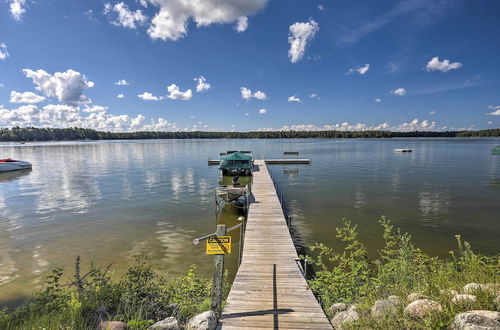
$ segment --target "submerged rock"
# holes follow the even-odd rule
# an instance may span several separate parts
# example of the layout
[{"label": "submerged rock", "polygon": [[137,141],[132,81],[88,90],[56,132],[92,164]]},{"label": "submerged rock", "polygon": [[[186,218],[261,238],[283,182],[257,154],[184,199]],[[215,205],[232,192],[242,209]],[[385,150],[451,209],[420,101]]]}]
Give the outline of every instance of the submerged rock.
[{"label": "submerged rock", "polygon": [[469,294],[457,294],[452,298],[451,302],[455,304],[469,302],[476,302],[477,298],[476,296]]},{"label": "submerged rock", "polygon": [[176,318],[174,317],[168,317],[163,320],[158,322],[157,322],[149,327],[149,329],[153,330],[179,330],[178,322]]},{"label": "submerged rock", "polygon": [[415,300],[422,299],[427,299],[428,297],[420,293],[410,293],[407,297],[406,299],[408,303],[414,302]]},{"label": "submerged rock", "polygon": [[359,315],[357,311],[356,312],[357,307],[355,305],[351,306],[347,309],[347,310],[339,312],[332,318],[331,322],[335,329],[342,329],[342,324],[353,322],[359,320]]},{"label": "submerged rock", "polygon": [[451,329],[456,330],[496,330],[500,329],[500,312],[483,310],[475,310],[467,312],[458,314],[454,319],[452,324]]},{"label": "submerged rock", "polygon": [[126,323],[118,321],[103,321],[101,322],[100,322],[98,327],[97,330],[121,330],[128,329],[128,327]]},{"label": "submerged rock", "polygon": [[195,316],[190,319],[187,325],[187,330],[214,330],[217,324],[217,319],[215,313],[212,311],[206,311],[206,312],[199,314]]},{"label": "submerged rock", "polygon": [[371,316],[374,318],[378,318],[387,316],[393,314],[397,313],[400,302],[398,297],[390,299],[377,300],[372,307],[370,311]]},{"label": "submerged rock", "polygon": [[440,312],[443,310],[442,306],[438,303],[434,301],[427,299],[419,299],[406,306],[405,311],[404,309],[405,314],[410,316],[419,318],[423,318],[429,315],[434,312]]},{"label": "submerged rock", "polygon": [[336,303],[331,305],[330,309],[329,309],[331,314],[334,315],[339,312],[346,311],[348,308],[350,306],[344,303]]}]

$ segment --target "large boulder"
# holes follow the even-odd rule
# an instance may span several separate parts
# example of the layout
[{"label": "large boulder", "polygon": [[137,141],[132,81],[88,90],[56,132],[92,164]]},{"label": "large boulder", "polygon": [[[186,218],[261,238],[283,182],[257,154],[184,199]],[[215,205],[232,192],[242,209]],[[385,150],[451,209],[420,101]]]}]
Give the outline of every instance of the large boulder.
[{"label": "large boulder", "polygon": [[335,329],[340,330],[342,329],[342,325],[346,323],[354,322],[358,320],[359,320],[359,315],[357,311],[356,312],[357,307],[353,305],[354,306],[350,306],[347,310],[339,312],[331,319],[331,322]]},{"label": "large boulder", "polygon": [[336,304],[332,304],[329,310],[330,310],[331,315],[335,315],[336,313],[346,311],[348,308],[350,306],[344,303],[334,303]]},{"label": "large boulder", "polygon": [[103,321],[101,322],[100,322],[97,328],[97,330],[124,330],[128,328],[127,324],[123,322],[117,321]]},{"label": "large boulder", "polygon": [[483,310],[474,310],[467,312],[458,314],[454,319],[452,324],[451,329],[456,330],[500,330],[500,312]]},{"label": "large boulder", "polygon": [[180,330],[177,319],[174,317],[168,317],[163,320],[158,322],[157,322],[149,327],[149,329],[154,330]]},{"label": "large boulder", "polygon": [[410,293],[407,297],[406,299],[408,303],[411,303],[419,299],[427,299],[428,297],[420,293]]},{"label": "large boulder", "polygon": [[473,295],[469,294],[457,294],[452,298],[451,302],[455,304],[464,303],[470,303],[475,302],[477,301],[477,297]]},{"label": "large boulder", "polygon": [[374,318],[378,318],[385,317],[392,314],[396,314],[398,310],[398,306],[400,303],[399,299],[394,298],[390,299],[377,300],[372,307],[370,311],[372,317]]},{"label": "large boulder", "polygon": [[206,311],[191,318],[188,323],[187,326],[186,330],[214,330],[217,324],[217,319],[215,313],[212,311]]},{"label": "large boulder", "polygon": [[438,303],[434,301],[427,299],[419,299],[406,306],[404,313],[410,316],[418,318],[424,318],[429,315],[435,312],[440,312],[443,310],[442,306]]}]

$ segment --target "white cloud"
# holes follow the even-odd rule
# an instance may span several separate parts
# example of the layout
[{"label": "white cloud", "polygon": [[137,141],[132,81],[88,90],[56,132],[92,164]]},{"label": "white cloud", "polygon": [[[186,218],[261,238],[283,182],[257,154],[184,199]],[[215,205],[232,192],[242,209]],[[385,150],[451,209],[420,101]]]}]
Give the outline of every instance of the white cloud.
[{"label": "white cloud", "polygon": [[377,103],[381,103],[382,101],[382,99],[380,98],[376,98],[373,100]]},{"label": "white cloud", "polygon": [[263,108],[264,109],[260,109],[259,112],[259,114],[266,114],[267,112],[267,110]]},{"label": "white cloud", "polygon": [[455,62],[451,63],[450,61],[446,59],[442,61],[439,61],[439,57],[435,56],[437,57],[432,58],[427,64],[426,69],[428,71],[432,71],[437,70],[443,72],[447,72],[451,70],[457,69],[463,66],[463,64],[459,62]]},{"label": "white cloud", "polygon": [[324,11],[325,10],[324,5],[321,4],[317,6],[318,9],[322,11]]},{"label": "white cloud", "polygon": [[491,105],[487,108],[494,111],[491,112],[486,114],[489,115],[499,115],[500,117],[500,105],[494,106]]},{"label": "white cloud", "polygon": [[405,131],[430,131],[436,128],[436,122],[430,122],[427,120],[420,121],[416,119],[408,123],[405,122],[392,127],[387,121],[376,125],[370,125],[362,123],[352,124],[345,122],[334,124],[329,124],[321,126],[317,126],[312,124],[306,124],[286,125],[278,129],[267,128],[259,129],[259,131],[318,131],[322,130],[333,131],[363,131],[374,130]]},{"label": "white cloud", "polygon": [[310,98],[315,99],[319,99],[319,95],[315,93],[311,93],[309,96]]},{"label": "white cloud", "polygon": [[34,105],[25,105],[11,110],[0,107],[0,126],[5,127],[12,127],[17,126],[24,127],[28,126],[65,128],[68,127],[78,127],[94,129],[104,131],[124,132],[129,131],[177,131],[176,123],[170,123],[165,118],[151,119],[147,120],[145,116],[140,114],[135,117],[131,117],[127,115],[114,115],[106,113],[107,107],[98,106],[88,107],[81,110],[78,106],[74,106],[59,104],[50,104],[40,108]]},{"label": "white cloud", "polygon": [[364,66],[356,68],[350,68],[346,74],[352,74],[356,72],[360,74],[361,75],[363,75],[368,72],[369,68],[370,68],[370,64],[365,64]]},{"label": "white cloud", "polygon": [[245,112],[245,116],[250,116],[250,113],[247,112],[246,114]]},{"label": "white cloud", "polygon": [[149,92],[145,92],[141,94],[136,95],[140,98],[147,101],[159,101],[164,99],[165,98],[161,96],[159,97],[155,96],[151,93]]},{"label": "white cloud", "polygon": [[9,58],[9,53],[7,52],[7,48],[6,44],[2,42],[1,44],[0,42],[0,60],[5,60],[8,56]]},{"label": "white cloud", "polygon": [[117,81],[113,84],[120,86],[125,86],[130,85],[130,82],[124,79],[121,79]]},{"label": "white cloud", "polygon": [[100,112],[105,112],[110,107],[104,106],[94,105],[94,106],[82,108],[84,109],[82,111],[87,113]]},{"label": "white cloud", "polygon": [[238,18],[237,21],[235,28],[237,32],[245,32],[248,27],[248,17],[244,16],[242,16]]},{"label": "white cloud", "polygon": [[487,124],[490,125],[494,123],[492,121],[488,121]]},{"label": "white cloud", "polygon": [[429,114],[433,115],[437,113],[436,111],[430,111]]},{"label": "white cloud", "polygon": [[241,87],[240,89],[241,95],[242,98],[246,100],[250,100],[252,97],[261,100],[265,100],[267,99],[267,95],[263,92],[259,90],[258,90],[254,93],[252,93],[251,89],[249,89],[245,87]]},{"label": "white cloud", "polygon": [[45,97],[36,94],[32,92],[21,92],[11,91],[10,98],[10,102],[13,103],[37,103],[41,102],[45,100]]},{"label": "white cloud", "polygon": [[168,98],[176,100],[190,100],[192,97],[192,91],[193,90],[189,89],[184,92],[180,91],[178,86],[175,84],[171,84],[171,85],[167,87],[167,89],[169,93],[169,95],[167,95]]},{"label": "white cloud", "polygon": [[263,92],[259,90],[257,90],[253,95],[254,98],[261,100],[265,100],[267,99],[267,95]]},{"label": "white cloud", "polygon": [[124,94],[119,94],[118,93],[117,98],[121,98],[119,99],[124,98]]},{"label": "white cloud", "polygon": [[132,29],[136,29],[138,25],[142,25],[146,23],[148,19],[142,12],[141,10],[131,11],[127,5],[123,2],[120,2],[113,5],[109,3],[105,3],[104,10],[104,14],[109,16],[111,20],[114,15],[116,19],[110,21],[111,24],[128,28]]},{"label": "white cloud", "polygon": [[78,72],[71,69],[64,72],[57,72],[52,75],[41,69],[34,71],[30,69],[24,69],[22,70],[27,78],[31,78],[36,87],[37,90],[47,97],[57,98],[59,102],[71,105],[78,105],[92,102],[88,97],[83,94],[85,90],[94,86],[93,82],[88,80],[85,76]]},{"label": "white cloud", "polygon": [[406,93],[406,92],[405,88],[398,88],[389,92],[394,95],[404,96]]},{"label": "white cloud", "polygon": [[142,6],[146,8],[148,7],[148,3],[147,0],[137,0],[138,3]]},{"label": "white cloud", "polygon": [[196,91],[197,92],[202,92],[207,90],[211,88],[211,86],[210,84],[206,82],[206,78],[203,76],[201,76],[193,79],[197,82]]},{"label": "white cloud", "polygon": [[291,62],[295,63],[299,61],[303,58],[307,44],[315,35],[319,31],[319,27],[318,23],[313,20],[309,20],[308,22],[297,22],[289,26],[289,33],[288,40],[290,47],[288,54]]},{"label": "white cloud", "polygon": [[149,0],[149,2],[160,9],[151,20],[151,24],[148,30],[148,34],[152,39],[173,40],[177,40],[186,36],[188,32],[188,26],[191,20],[199,27],[208,26],[212,24],[221,24],[239,22],[241,17],[246,17],[255,13],[266,5],[267,0],[234,0],[230,1],[210,0],[197,1],[189,0]]},{"label": "white cloud", "polygon": [[294,95],[289,97],[288,98],[288,102],[296,102],[300,103],[301,101],[301,99]]},{"label": "white cloud", "polygon": [[15,20],[19,21],[22,20],[22,17],[26,11],[25,7],[24,7],[26,3],[26,0],[11,0],[10,3],[10,12]]}]

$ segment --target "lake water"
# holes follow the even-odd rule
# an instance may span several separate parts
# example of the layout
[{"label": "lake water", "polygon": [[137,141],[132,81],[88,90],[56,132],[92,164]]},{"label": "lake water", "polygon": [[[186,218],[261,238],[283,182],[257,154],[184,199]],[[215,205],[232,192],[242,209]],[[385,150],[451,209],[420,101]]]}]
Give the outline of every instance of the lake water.
[{"label": "lake water", "polygon": [[[381,230],[378,221],[382,215],[392,218],[393,223],[412,234],[417,245],[432,255],[447,256],[449,250],[455,247],[454,234],[460,234],[478,251],[489,254],[500,253],[500,156],[491,156],[491,149],[500,143],[500,139],[347,139],[331,140],[295,139],[291,140],[167,140],[0,144],[0,158],[10,157],[30,161],[34,166],[32,171],[0,174],[0,305],[15,304],[27,297],[40,285],[43,275],[55,266],[65,266],[70,277],[75,258],[79,254],[86,265],[91,260],[101,266],[113,262],[113,268],[119,275],[136,254],[146,253],[156,269],[172,276],[184,273],[191,264],[197,264],[203,273],[211,275],[212,259],[204,254],[204,244],[193,245],[191,239],[213,232],[216,225],[214,191],[220,179],[217,167],[207,167],[207,159],[227,150],[253,150],[255,158],[281,158],[284,151],[300,151],[300,157],[312,159],[311,166],[270,166],[271,172],[293,222],[298,243],[305,246],[318,242],[334,245],[335,229],[345,217],[358,224],[361,238],[376,257],[376,249],[381,247]],[[237,256],[234,252],[228,260],[229,269],[234,273]],[[236,216],[234,210],[225,209],[223,215],[230,223]],[[394,153],[393,148],[411,147],[414,153]]]}]

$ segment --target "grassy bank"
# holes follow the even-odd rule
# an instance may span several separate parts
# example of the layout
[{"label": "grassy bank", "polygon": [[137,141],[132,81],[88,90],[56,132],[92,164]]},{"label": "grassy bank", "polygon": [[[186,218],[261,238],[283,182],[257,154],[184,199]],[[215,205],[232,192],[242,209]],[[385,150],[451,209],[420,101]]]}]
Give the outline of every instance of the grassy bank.
[{"label": "grassy bank", "polygon": [[[382,217],[380,233],[385,241],[385,247],[379,251],[379,260],[367,260],[368,251],[363,243],[359,241],[356,227],[347,220],[337,231],[337,237],[343,249],[333,249],[321,244],[311,247],[313,256],[308,258],[317,270],[313,278],[308,282],[329,316],[333,316],[329,310],[331,305],[339,302],[356,305],[360,320],[344,325],[343,329],[445,329],[449,327],[455,315],[461,312],[480,309],[498,311],[500,307],[496,297],[500,293],[493,290],[482,290],[474,293],[478,299],[474,302],[451,303],[452,290],[461,292],[465,284],[472,283],[500,283],[500,257],[489,257],[476,254],[468,243],[463,241],[457,234],[457,249],[450,252],[450,257],[445,260],[429,256],[413,245],[409,234],[400,232],[391,225],[390,221]],[[403,310],[407,303],[406,298],[410,293],[418,293],[441,304],[443,311],[422,319],[416,319],[404,314]],[[383,299],[394,295],[400,297],[401,302],[398,312],[376,320],[370,316],[370,310],[376,300]]]},{"label": "grassy bank", "polygon": [[43,289],[35,294],[33,298],[13,311],[4,310],[0,311],[0,329],[95,329],[100,321],[113,320],[126,322],[130,329],[145,329],[149,325],[168,316],[174,315],[181,322],[198,313],[209,309],[211,282],[198,274],[195,267],[191,267],[186,274],[170,280],[153,271],[143,257],[138,257],[121,279],[114,279],[110,266],[105,268],[92,267],[91,271],[85,274],[80,274],[80,262],[77,258],[74,274],[65,274],[61,268],[56,268],[46,277]]}]

